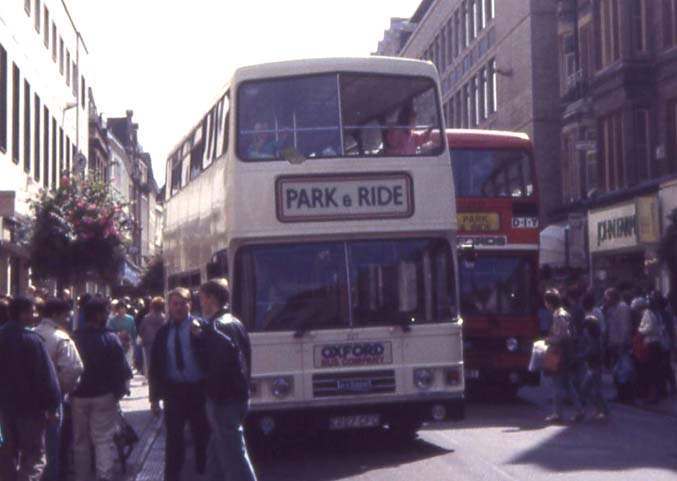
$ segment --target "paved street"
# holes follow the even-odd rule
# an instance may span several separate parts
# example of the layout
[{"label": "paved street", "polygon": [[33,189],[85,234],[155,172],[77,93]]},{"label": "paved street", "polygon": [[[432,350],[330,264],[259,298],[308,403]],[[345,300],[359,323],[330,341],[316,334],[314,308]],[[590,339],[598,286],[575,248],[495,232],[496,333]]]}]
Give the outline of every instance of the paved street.
[{"label": "paved street", "polygon": [[[612,404],[612,417],[606,424],[587,421],[577,425],[547,426],[542,421],[548,411],[548,390],[543,388],[526,388],[521,391],[519,400],[511,403],[471,403],[468,407],[466,420],[461,423],[438,426],[421,431],[418,441],[408,444],[394,444],[383,435],[358,432],[346,434],[317,435],[301,440],[291,440],[279,446],[269,459],[255,459],[260,481],[403,480],[471,480],[475,481],[564,479],[568,481],[583,480],[624,480],[651,481],[674,480],[677,475],[677,400],[665,401],[654,412],[642,408]],[[160,429],[159,436],[152,445],[146,441],[143,468],[135,479],[147,481],[161,479],[164,440]],[[184,481],[202,481],[191,472],[192,458],[189,451]]]}]

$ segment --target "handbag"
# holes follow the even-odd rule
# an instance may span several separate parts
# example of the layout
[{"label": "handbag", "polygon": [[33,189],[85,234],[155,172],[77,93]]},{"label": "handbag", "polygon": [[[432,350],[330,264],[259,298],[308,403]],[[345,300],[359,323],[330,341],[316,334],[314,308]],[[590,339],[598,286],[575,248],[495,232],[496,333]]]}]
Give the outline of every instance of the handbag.
[{"label": "handbag", "polygon": [[129,457],[130,456],[134,446],[139,441],[139,437],[134,429],[126,419],[122,411],[119,409],[119,417],[117,429],[113,436],[113,440],[118,452],[118,457],[122,467],[123,473],[126,473],[126,462]]},{"label": "handbag", "polygon": [[547,349],[543,358],[542,369],[547,373],[553,373],[558,372],[560,368],[562,363],[562,351],[558,346],[548,345]]}]

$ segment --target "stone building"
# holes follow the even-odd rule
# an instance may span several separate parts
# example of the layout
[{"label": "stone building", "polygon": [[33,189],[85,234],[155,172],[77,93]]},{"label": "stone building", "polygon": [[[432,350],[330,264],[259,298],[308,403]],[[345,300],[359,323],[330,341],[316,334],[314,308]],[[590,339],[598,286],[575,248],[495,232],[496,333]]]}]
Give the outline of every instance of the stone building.
[{"label": "stone building", "polygon": [[86,80],[88,52],[85,43],[64,2],[60,0],[2,0],[0,4],[0,173],[0,285],[0,294],[16,294],[26,289],[29,283],[28,254],[25,248],[27,221],[31,214],[29,203],[41,189],[56,189],[60,184],[62,173],[83,172],[87,169],[88,141],[88,90]]},{"label": "stone building", "polygon": [[658,286],[660,275],[656,268],[656,247],[670,196],[660,191],[677,173],[677,0],[559,0],[557,6],[560,73],[562,186],[563,205],[553,212],[561,224],[570,224],[571,219],[582,219],[587,228],[587,235],[574,238],[574,248],[586,252],[589,272],[597,285],[629,285]]},{"label": "stone building", "polygon": [[423,0],[410,20],[415,25],[415,29],[400,52],[400,56],[430,60],[435,64],[440,75],[444,113],[448,127],[510,130],[526,132],[534,143],[538,182],[541,201],[541,218],[545,219],[548,213],[561,203],[561,189],[559,157],[559,133],[558,62],[555,53],[557,46],[556,2],[552,1],[497,0]]}]

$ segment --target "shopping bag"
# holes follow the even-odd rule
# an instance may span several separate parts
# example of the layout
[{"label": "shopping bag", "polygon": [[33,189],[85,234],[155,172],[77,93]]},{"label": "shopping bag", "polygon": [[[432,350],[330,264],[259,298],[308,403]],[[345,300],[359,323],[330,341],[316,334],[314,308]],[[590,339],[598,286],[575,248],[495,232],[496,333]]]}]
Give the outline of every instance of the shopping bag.
[{"label": "shopping bag", "polygon": [[547,350],[547,346],[544,340],[538,340],[533,343],[530,361],[528,368],[529,372],[536,372],[540,371],[543,367],[543,361],[545,354]]},{"label": "shopping bag", "polygon": [[560,348],[552,345],[548,345],[545,354],[543,358],[543,362],[542,369],[547,373],[554,373],[559,371],[562,361],[562,352]]}]

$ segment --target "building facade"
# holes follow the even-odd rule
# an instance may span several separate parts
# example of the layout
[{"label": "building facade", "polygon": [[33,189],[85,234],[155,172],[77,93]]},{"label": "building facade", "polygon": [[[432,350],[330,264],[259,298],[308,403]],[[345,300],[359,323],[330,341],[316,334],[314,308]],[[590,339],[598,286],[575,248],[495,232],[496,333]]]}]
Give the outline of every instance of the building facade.
[{"label": "building facade", "polygon": [[415,25],[406,18],[392,17],[390,21],[390,28],[384,32],[383,40],[380,41],[378,45],[377,50],[373,55],[385,56],[398,56],[404,46],[415,28]]},{"label": "building facade", "polygon": [[583,217],[587,223],[586,251],[589,273],[597,285],[659,287],[661,277],[656,262],[656,248],[670,201],[671,188],[662,195],[661,186],[677,175],[677,0],[559,0],[557,4],[560,75],[562,185],[563,206],[553,213],[563,224],[573,217]]},{"label": "building facade", "polygon": [[88,52],[84,41],[62,0],[3,0],[0,4],[0,171],[0,294],[14,294],[26,289],[29,283],[29,258],[24,245],[27,219],[31,216],[29,203],[41,189],[53,189],[60,186],[61,174],[86,171],[88,151],[88,102],[86,77]]},{"label": "building facade", "polygon": [[400,52],[401,56],[431,60],[439,71],[442,87],[443,107],[447,126],[457,128],[482,128],[521,131],[527,133],[534,143],[539,189],[542,202],[541,218],[561,203],[559,148],[558,62],[555,55],[557,36],[556,4],[552,1],[497,0],[423,0],[410,20],[416,27]]}]

